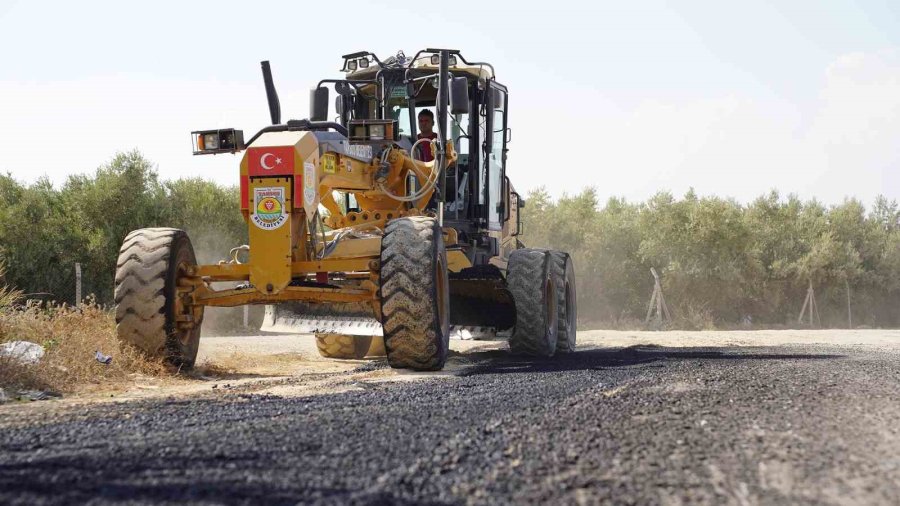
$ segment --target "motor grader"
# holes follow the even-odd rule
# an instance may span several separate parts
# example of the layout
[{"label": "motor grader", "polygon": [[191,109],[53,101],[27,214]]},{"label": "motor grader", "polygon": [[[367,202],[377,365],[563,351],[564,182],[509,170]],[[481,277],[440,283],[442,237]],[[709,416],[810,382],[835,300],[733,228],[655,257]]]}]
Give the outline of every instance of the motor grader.
[{"label": "motor grader", "polygon": [[[281,121],[281,108],[268,61],[261,65],[272,124],[245,141],[241,130],[222,129],[191,132],[195,155],[243,153],[240,164],[240,209],[248,227],[248,244],[235,247],[227,259],[211,265],[198,265],[187,233],[173,228],[146,228],[130,232],[122,243],[114,282],[118,338],[183,369],[194,365],[205,307],[267,304],[263,331],[314,333],[324,356],[359,359],[383,340],[383,350],[391,367],[430,370],[442,369],[447,359],[451,332],[462,337],[508,336],[511,352],[544,357],[575,349],[576,304],[573,260],[564,252],[524,248],[520,240],[522,201],[505,174],[509,140],[507,88],[498,82],[491,64],[467,61],[458,50],[425,49],[410,58],[401,52],[383,61],[368,50],[343,56],[343,79],[322,79],[310,93],[310,119]],[[419,136],[417,119],[422,110],[432,111],[436,136]],[[330,90],[335,90],[335,116],[329,120]]]}]

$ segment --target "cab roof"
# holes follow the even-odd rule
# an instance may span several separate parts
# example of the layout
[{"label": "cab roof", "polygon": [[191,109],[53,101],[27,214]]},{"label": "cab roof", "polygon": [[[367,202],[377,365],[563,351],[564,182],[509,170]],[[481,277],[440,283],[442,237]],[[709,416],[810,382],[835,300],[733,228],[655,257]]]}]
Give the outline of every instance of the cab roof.
[{"label": "cab roof", "polygon": [[[362,52],[344,56],[346,62],[356,58],[366,58],[369,62],[368,67],[362,68],[358,66],[355,70],[349,70],[345,64],[346,79],[351,80],[373,79],[379,70],[383,68],[402,68],[418,70],[432,70],[437,72],[440,65],[431,63],[431,56],[440,50],[427,49],[417,52],[415,57],[406,57],[402,50],[396,55],[380,61],[373,53]],[[462,74],[481,80],[489,80],[495,77],[493,66],[485,62],[467,62],[458,51],[450,50],[452,56],[456,56],[457,64],[449,67],[451,73],[458,76]]]}]

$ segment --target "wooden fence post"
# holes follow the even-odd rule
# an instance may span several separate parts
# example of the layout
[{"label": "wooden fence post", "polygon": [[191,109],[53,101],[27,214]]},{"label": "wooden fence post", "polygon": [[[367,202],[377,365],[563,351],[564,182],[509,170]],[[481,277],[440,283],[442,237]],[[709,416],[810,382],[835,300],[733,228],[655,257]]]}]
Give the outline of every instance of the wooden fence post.
[{"label": "wooden fence post", "polygon": [[848,322],[848,328],[851,329],[853,328],[852,322],[851,301],[851,297],[850,292],[849,283],[847,279],[845,279],[845,283],[847,296]]},{"label": "wooden fence post", "polygon": [[654,278],[654,287],[645,320],[645,324],[649,323],[655,306],[656,312],[656,318],[657,324],[661,325],[664,317],[667,322],[671,322],[671,316],[661,289],[660,279],[658,274],[654,267],[651,267],[651,273]]},{"label": "wooden fence post", "polygon": [[80,308],[82,301],[82,272],[80,263],[75,263],[75,306]]},{"label": "wooden fence post", "polygon": [[[814,293],[812,281],[810,280],[806,296],[798,318],[798,323],[803,323],[803,317],[808,307],[809,311],[809,322],[810,328],[817,323],[821,327],[821,321]],[[816,322],[814,324],[814,317]]]}]

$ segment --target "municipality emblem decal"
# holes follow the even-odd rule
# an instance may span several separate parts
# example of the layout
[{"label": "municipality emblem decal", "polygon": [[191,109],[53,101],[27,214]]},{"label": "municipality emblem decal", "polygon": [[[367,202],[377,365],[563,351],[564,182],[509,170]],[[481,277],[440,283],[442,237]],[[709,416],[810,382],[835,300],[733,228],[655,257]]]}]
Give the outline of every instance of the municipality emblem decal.
[{"label": "municipality emblem decal", "polygon": [[278,228],[287,221],[287,213],[285,209],[284,188],[280,187],[261,187],[254,189],[254,204],[253,213],[250,218],[256,226],[265,230],[273,230]]}]

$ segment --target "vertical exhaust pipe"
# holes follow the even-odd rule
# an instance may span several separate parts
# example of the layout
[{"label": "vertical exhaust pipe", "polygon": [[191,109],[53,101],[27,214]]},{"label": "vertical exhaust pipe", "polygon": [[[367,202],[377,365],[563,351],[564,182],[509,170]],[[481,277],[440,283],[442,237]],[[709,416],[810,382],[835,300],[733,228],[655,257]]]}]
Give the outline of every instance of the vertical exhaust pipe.
[{"label": "vertical exhaust pipe", "polygon": [[[447,133],[446,131],[448,119],[449,92],[448,88],[449,74],[449,51],[445,50],[439,50],[440,59],[436,107],[438,132],[438,148],[435,154],[435,167],[443,167],[446,159],[446,151]],[[445,187],[445,177],[440,177],[436,185],[436,189],[438,193],[439,201],[442,203],[446,202]]]},{"label": "vertical exhaust pipe", "polygon": [[281,112],[280,103],[274,84],[270,67],[269,61],[262,61],[261,64],[265,88],[271,120],[273,125],[277,125],[281,123]]}]

